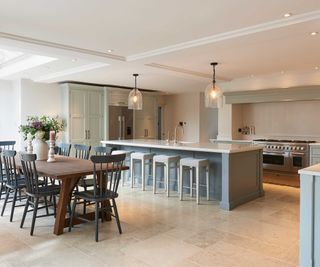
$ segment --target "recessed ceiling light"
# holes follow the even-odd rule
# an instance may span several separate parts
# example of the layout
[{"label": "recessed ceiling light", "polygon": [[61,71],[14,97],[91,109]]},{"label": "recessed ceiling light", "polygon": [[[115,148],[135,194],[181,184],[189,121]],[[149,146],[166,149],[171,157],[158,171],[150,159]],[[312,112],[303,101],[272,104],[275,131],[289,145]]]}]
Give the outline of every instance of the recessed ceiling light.
[{"label": "recessed ceiling light", "polygon": [[287,17],[293,16],[292,15],[292,13],[286,13],[282,16]]},{"label": "recessed ceiling light", "polygon": [[286,71],[281,71],[281,74],[284,74],[285,72]]},{"label": "recessed ceiling light", "polygon": [[254,76],[254,74],[251,74],[250,77],[253,78]]},{"label": "recessed ceiling light", "polygon": [[77,58],[74,58],[70,61],[75,62],[77,61]]},{"label": "recessed ceiling light", "polygon": [[318,70],[319,70],[319,67],[317,66],[313,69]]},{"label": "recessed ceiling light", "polygon": [[319,33],[315,31],[310,33],[313,37],[314,36],[318,34]]},{"label": "recessed ceiling light", "polygon": [[107,52],[109,53],[111,53],[115,50],[111,49],[108,49]]}]

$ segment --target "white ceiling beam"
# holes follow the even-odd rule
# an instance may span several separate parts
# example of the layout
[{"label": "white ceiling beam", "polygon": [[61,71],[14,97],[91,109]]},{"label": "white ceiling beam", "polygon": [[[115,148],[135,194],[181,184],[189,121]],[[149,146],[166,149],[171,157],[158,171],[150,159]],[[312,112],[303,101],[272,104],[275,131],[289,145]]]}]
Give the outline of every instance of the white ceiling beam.
[{"label": "white ceiling beam", "polygon": [[38,82],[51,82],[51,81],[60,77],[61,77],[74,74],[81,72],[88,71],[95,69],[105,67],[110,65],[106,63],[96,62],[95,63],[89,64],[84,65],[72,68],[67,69],[65,70],[52,73],[40,76],[40,77],[33,79],[33,81]]},{"label": "white ceiling beam", "polygon": [[320,19],[320,10],[310,12],[301,14],[290,17],[272,21],[247,27],[231,31],[221,33],[210,36],[176,44],[149,51],[128,56],[126,59],[127,61],[131,61],[143,59],[164,54],[190,48],[222,41],[257,33],[271,30],[289,26],[297,24],[311,21]]}]

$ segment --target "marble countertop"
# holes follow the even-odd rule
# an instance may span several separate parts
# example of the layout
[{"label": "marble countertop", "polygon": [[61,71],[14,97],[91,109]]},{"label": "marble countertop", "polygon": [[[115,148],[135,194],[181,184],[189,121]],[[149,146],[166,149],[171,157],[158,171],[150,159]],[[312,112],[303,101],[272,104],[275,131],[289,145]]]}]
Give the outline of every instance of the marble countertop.
[{"label": "marble countertop", "polygon": [[318,143],[311,143],[308,145],[313,146],[319,146],[320,144],[320,142],[316,142]]},{"label": "marble countertop", "polygon": [[253,140],[244,140],[240,139],[242,140],[238,139],[239,140],[235,139],[225,139],[227,140],[221,139],[209,139],[210,142],[215,143],[238,143],[249,144],[253,142]]},{"label": "marble countertop", "polygon": [[315,164],[317,165],[313,165],[303,169],[301,169],[297,172],[300,174],[313,175],[320,176],[320,164]]},{"label": "marble countertop", "polygon": [[101,141],[102,144],[120,145],[127,146],[132,146],[153,148],[168,149],[176,150],[195,151],[203,152],[222,153],[238,153],[263,149],[263,146],[247,144],[239,144],[217,143],[209,143],[211,142],[203,143],[181,142],[177,144],[170,142],[169,145],[166,141],[162,140],[138,139],[133,139],[131,140],[115,140]]}]

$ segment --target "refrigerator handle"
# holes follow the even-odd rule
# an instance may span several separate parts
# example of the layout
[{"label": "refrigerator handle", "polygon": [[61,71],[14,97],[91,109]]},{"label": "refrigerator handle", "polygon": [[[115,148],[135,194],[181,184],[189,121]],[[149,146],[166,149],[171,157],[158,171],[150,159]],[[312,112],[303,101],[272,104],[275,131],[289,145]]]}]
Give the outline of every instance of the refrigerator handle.
[{"label": "refrigerator handle", "polygon": [[122,138],[124,141],[125,137],[126,127],[125,126],[126,124],[125,120],[125,116],[123,116],[123,121],[122,134]]},{"label": "refrigerator handle", "polygon": [[118,139],[121,140],[122,136],[122,116],[118,116],[118,127],[119,125]]}]

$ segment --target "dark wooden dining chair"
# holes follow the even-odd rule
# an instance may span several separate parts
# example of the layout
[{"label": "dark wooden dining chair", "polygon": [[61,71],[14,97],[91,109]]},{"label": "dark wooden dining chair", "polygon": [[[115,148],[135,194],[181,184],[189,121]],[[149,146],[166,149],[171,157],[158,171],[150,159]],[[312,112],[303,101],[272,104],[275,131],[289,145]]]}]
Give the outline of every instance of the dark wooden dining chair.
[{"label": "dark wooden dining chair", "polygon": [[2,162],[2,149],[0,146],[0,200],[1,200],[3,192],[4,190],[5,192],[5,187],[6,179],[4,165]]},{"label": "dark wooden dining chair", "polygon": [[[5,171],[3,163],[1,161],[1,156],[0,159],[0,201],[2,197],[2,196],[5,192],[5,188],[6,180]],[[0,141],[0,154],[2,150],[14,150],[14,147],[16,143],[16,141]]]},{"label": "dark wooden dining chair", "polygon": [[3,150],[14,150],[14,147],[16,143],[16,141],[0,141],[0,146],[2,149]]},{"label": "dark wooden dining chair", "polygon": [[[32,237],[34,230],[35,222],[36,218],[44,217],[49,216],[56,216],[56,197],[60,191],[60,186],[52,184],[43,184],[38,174],[36,167],[36,154],[28,154],[24,153],[26,154],[21,154],[21,160],[23,172],[25,177],[26,187],[27,200],[21,221],[20,228],[23,228],[26,216],[28,211],[29,206],[32,206],[33,215],[32,220],[30,234]],[[52,196],[54,213],[48,213],[48,209],[47,198]],[[46,208],[47,212],[43,215],[37,215],[38,209]],[[42,197],[45,201],[45,206],[39,208],[39,201]]]},{"label": "dark wooden dining chair", "polygon": [[71,144],[65,143],[59,143],[61,144],[57,145],[58,149],[58,153],[56,154],[69,157],[70,156],[71,148]]},{"label": "dark wooden dining chair", "polygon": [[74,145],[75,151],[75,157],[79,159],[84,159],[88,160],[90,155],[91,147],[91,146],[84,145],[80,144],[76,144]]},{"label": "dark wooden dining chair", "polygon": [[[93,189],[81,192],[75,192],[75,198],[73,203],[70,221],[69,232],[73,226],[73,220],[75,216],[75,212],[76,206],[81,199],[82,199],[88,202],[95,202],[95,241],[98,242],[99,222],[99,214],[101,214],[101,219],[103,223],[103,218],[106,212],[111,214],[116,220],[118,228],[120,235],[122,232],[121,225],[116,203],[116,198],[118,198],[118,188],[121,177],[121,171],[125,158],[125,154],[118,154],[120,155],[98,156],[91,156],[91,160],[93,163],[93,180],[94,182]],[[103,204],[107,201],[111,201],[110,206]],[[106,168],[107,163],[110,169]]]},{"label": "dark wooden dining chair", "polygon": [[93,146],[93,151],[94,151],[96,155],[111,155],[112,151],[116,150],[115,149],[114,147],[100,146],[95,146],[94,148]]},{"label": "dark wooden dining chair", "polygon": [[[12,222],[14,214],[15,208],[15,207],[24,206],[24,203],[22,206],[21,204],[17,205],[16,203],[17,203],[18,194],[19,192],[20,202],[21,200],[21,190],[25,188],[26,186],[24,177],[21,177],[21,176],[16,167],[15,159],[16,153],[16,151],[12,150],[3,150],[1,154],[2,156],[3,163],[5,168],[6,182],[5,186],[6,190],[6,194],[1,213],[1,216],[3,216],[5,210],[7,205],[7,203],[11,202],[12,203],[11,208],[10,218],[10,222]],[[10,202],[9,200],[9,196],[12,195],[12,198]]]},{"label": "dark wooden dining chair", "polygon": [[[80,144],[76,144],[74,145],[75,153],[75,157],[79,159],[82,159],[89,160],[90,153],[91,149],[91,146],[84,145]],[[93,182],[91,178],[87,178],[86,176],[82,177],[81,177],[76,187],[76,191],[79,191],[79,187],[82,187],[85,191],[89,188],[93,186]],[[88,203],[84,200],[83,203],[83,212],[85,215],[86,211],[86,207]]]}]

